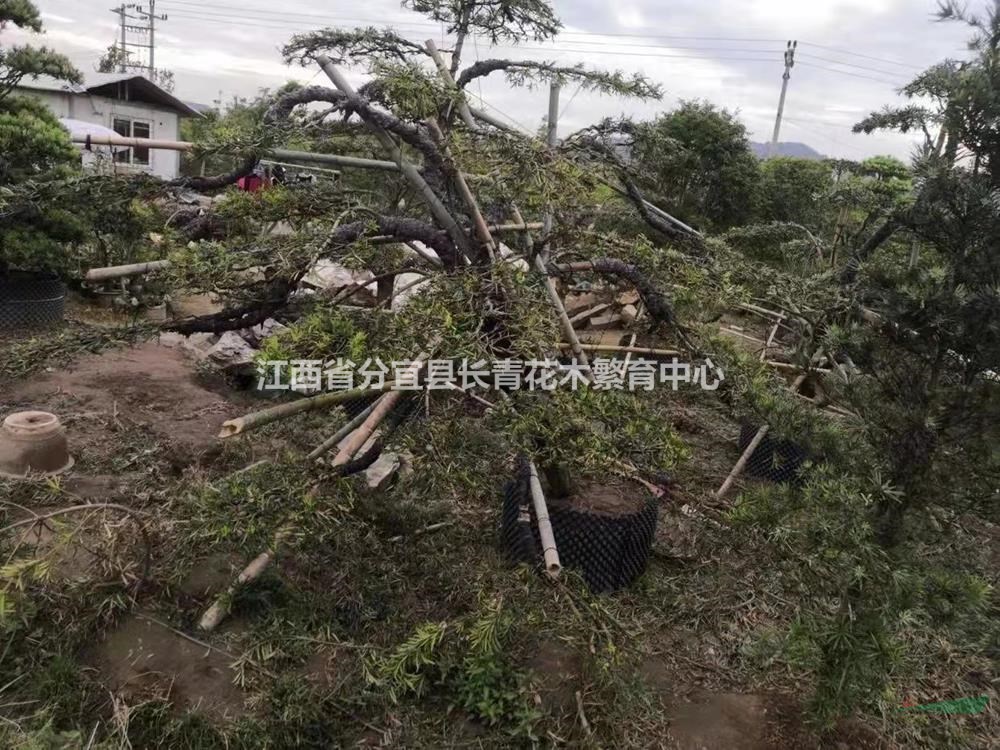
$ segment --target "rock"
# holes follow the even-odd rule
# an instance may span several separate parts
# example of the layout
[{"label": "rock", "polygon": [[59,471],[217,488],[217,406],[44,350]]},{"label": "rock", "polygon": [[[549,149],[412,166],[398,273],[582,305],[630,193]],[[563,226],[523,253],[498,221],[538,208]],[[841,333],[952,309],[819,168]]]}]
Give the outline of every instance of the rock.
[{"label": "rock", "polygon": [[375,491],[385,489],[399,471],[401,466],[401,456],[396,453],[385,451],[379,457],[365,472],[366,483],[368,488]]},{"label": "rock", "polygon": [[215,345],[219,339],[215,334],[204,332],[198,332],[183,338],[181,345],[184,350],[199,360],[205,359],[209,352]]},{"label": "rock", "polygon": [[620,311],[621,318],[628,324],[634,323],[638,315],[638,310],[636,306],[632,304],[626,304]]},{"label": "rock", "polygon": [[[410,302],[412,298],[425,289],[430,282],[429,278],[421,274],[409,273],[404,273],[396,276],[394,286],[394,293],[391,308],[393,312],[398,312]],[[402,290],[397,293],[395,290]]]},{"label": "rock", "polygon": [[619,325],[622,320],[622,316],[612,313],[602,315],[594,316],[589,319],[589,327],[596,330],[613,328]]},{"label": "rock", "polygon": [[[368,271],[354,271],[330,260],[322,259],[317,262],[303,278],[301,284],[321,290],[329,294],[334,294],[340,290],[357,284],[369,281],[375,277]],[[351,298],[359,302],[364,300],[370,304],[374,304],[376,291],[375,284],[359,289]]]},{"label": "rock", "polygon": [[258,347],[267,339],[289,328],[272,318],[268,318],[263,322],[248,329],[243,329],[240,333],[241,337],[248,343],[253,346]]},{"label": "rock", "polygon": [[227,331],[219,339],[217,343],[205,352],[205,357],[214,364],[225,370],[244,368],[253,364],[256,350],[235,332]]},{"label": "rock", "polygon": [[639,301],[640,297],[638,292],[633,289],[623,293],[617,297],[617,302],[622,305],[636,305]]}]

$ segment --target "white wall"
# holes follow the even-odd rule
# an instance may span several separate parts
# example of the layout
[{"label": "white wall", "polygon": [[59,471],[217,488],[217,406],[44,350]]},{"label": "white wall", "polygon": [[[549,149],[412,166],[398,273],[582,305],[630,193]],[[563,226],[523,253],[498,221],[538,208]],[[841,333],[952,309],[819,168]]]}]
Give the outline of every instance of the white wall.
[{"label": "white wall", "polygon": [[[150,123],[151,138],[165,140],[179,140],[180,118],[176,112],[140,102],[129,102],[98,96],[60,92],[23,89],[19,93],[30,95],[42,101],[57,117],[74,119],[104,126],[112,130],[115,116],[144,120]],[[115,164],[117,171],[143,171],[165,179],[173,179],[179,175],[180,152],[155,149],[150,151],[150,164],[146,166]],[[83,161],[88,164],[94,161],[88,156]]]}]

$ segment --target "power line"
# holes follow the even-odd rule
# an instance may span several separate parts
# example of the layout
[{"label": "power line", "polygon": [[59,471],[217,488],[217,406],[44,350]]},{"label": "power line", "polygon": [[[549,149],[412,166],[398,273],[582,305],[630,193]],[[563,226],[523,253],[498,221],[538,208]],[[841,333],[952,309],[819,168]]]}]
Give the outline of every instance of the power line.
[{"label": "power line", "polygon": [[902,67],[911,68],[915,70],[922,70],[924,66],[916,66],[909,63],[904,63],[885,58],[877,57],[858,52],[805,41],[801,44],[837,53],[844,54]]},{"label": "power line", "polygon": [[874,81],[894,86],[903,86],[901,82],[859,74],[827,67],[808,62],[800,63],[812,69],[822,70],[852,77]]},{"label": "power line", "polygon": [[836,64],[842,66],[890,76],[898,76],[903,74],[901,72],[891,71],[874,68],[870,66],[854,65],[856,64],[841,61],[831,58],[823,57],[806,53],[805,57],[810,60],[814,60]]}]

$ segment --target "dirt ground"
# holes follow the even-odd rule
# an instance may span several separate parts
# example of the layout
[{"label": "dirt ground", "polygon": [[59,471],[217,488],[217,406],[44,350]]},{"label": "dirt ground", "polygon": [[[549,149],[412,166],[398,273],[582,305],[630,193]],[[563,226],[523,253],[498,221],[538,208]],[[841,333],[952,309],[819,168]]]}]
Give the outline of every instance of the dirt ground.
[{"label": "dirt ground", "polygon": [[[144,428],[166,444],[179,462],[188,461],[216,448],[218,431],[224,421],[242,412],[238,397],[224,396],[200,382],[196,366],[182,349],[162,346],[155,341],[132,348],[113,350],[83,357],[65,369],[41,373],[5,388],[0,385],[0,412],[5,414],[20,410],[33,409],[51,412],[59,416],[66,427],[71,452],[91,459],[91,466],[102,463],[113,445],[112,436],[122,425]],[[72,474],[83,492],[95,495],[95,483],[114,483],[114,478],[89,476],[85,465]]]}]

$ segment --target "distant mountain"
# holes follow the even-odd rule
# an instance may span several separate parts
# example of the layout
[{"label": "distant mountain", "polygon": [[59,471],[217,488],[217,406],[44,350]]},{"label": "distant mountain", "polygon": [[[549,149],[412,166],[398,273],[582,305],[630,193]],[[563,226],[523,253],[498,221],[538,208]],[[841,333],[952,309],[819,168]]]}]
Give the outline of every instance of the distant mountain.
[{"label": "distant mountain", "polygon": [[[806,144],[799,142],[778,142],[774,152],[774,156],[780,156],[819,160],[826,158],[825,156]],[[768,144],[755,142],[751,142],[751,148],[758,158],[766,158],[768,154]]]}]

